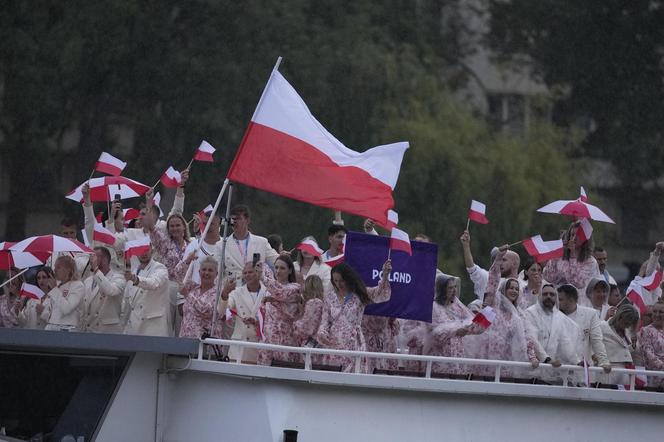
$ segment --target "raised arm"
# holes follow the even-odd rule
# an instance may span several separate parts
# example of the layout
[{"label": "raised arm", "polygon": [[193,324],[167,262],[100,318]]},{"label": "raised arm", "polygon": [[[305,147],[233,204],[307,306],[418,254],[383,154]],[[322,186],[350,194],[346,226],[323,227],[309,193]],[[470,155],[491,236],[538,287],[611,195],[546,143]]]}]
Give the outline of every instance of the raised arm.
[{"label": "raised arm", "polygon": [[380,283],[375,287],[367,288],[367,292],[368,296],[372,302],[376,303],[387,302],[391,297],[391,287],[389,281],[389,276],[392,269],[391,259],[389,259],[383,264]]}]

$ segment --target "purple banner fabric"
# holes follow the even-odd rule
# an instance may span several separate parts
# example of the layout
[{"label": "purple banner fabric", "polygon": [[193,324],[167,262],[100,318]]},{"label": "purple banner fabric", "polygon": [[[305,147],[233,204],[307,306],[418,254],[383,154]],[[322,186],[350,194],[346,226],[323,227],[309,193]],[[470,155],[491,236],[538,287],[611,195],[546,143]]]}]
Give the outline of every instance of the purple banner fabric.
[{"label": "purple banner fabric", "polygon": [[[432,321],[432,308],[437,261],[438,248],[436,244],[411,241],[413,255],[393,250],[391,256],[393,268],[390,277],[392,298],[387,302],[368,305],[365,310],[365,314],[418,320],[428,322]],[[347,232],[345,248],[345,262],[360,274],[367,287],[372,287],[378,284],[383,263],[387,260],[390,238],[386,237],[355,232]]]}]

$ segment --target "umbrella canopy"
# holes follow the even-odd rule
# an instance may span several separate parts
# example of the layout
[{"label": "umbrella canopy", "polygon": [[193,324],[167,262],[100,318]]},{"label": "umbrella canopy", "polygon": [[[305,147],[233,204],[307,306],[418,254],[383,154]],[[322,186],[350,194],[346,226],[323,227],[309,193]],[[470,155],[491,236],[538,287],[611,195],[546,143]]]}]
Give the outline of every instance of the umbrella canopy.
[{"label": "umbrella canopy", "polygon": [[83,183],[67,194],[66,198],[79,202],[83,202],[82,186],[89,182],[90,187],[90,196],[92,202],[99,202],[112,201],[118,195],[123,199],[138,197],[146,193],[150,188],[149,186],[122,176],[107,176],[105,177],[93,178]]},{"label": "umbrella canopy", "polygon": [[44,264],[50,254],[40,252],[35,254],[23,252],[18,252],[9,250],[10,247],[17,243],[12,242],[0,242],[0,270],[8,270],[12,268],[24,268],[38,266]]},{"label": "umbrella canopy", "polygon": [[585,202],[580,198],[576,200],[558,200],[538,209],[537,212],[567,215],[579,218],[588,218],[592,220],[616,224],[615,222],[599,208],[586,202]]},{"label": "umbrella canopy", "polygon": [[55,235],[45,235],[41,236],[36,236],[28,238],[10,247],[9,250],[12,251],[34,253],[42,253],[46,252],[50,253],[69,252],[76,252],[93,253],[93,250],[78,241]]}]

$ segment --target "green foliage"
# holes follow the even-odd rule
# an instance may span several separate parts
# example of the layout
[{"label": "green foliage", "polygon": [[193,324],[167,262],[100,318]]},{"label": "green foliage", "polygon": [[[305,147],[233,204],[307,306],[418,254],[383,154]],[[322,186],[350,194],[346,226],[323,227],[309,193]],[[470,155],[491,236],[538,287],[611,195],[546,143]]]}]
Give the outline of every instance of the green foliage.
[{"label": "green foliage", "polygon": [[[359,151],[380,144],[409,139],[412,147],[406,154],[395,196],[404,229],[412,235],[423,231],[440,244],[441,266],[450,273],[463,273],[458,237],[464,228],[471,198],[488,204],[489,226],[471,225],[477,261],[485,267],[492,242],[514,242],[532,234],[555,235],[561,219],[548,215],[536,215],[534,210],[546,202],[577,193],[565,160],[567,151],[576,145],[575,138],[541,123],[533,126],[527,138],[497,135],[455,101],[453,89],[463,83],[458,75],[441,75],[459,72],[458,60],[467,50],[457,39],[463,24],[452,20],[445,9],[457,1],[282,1],[215,2],[211,1],[133,0],[46,2],[37,7],[31,2],[16,0],[3,3],[0,62],[3,88],[2,149],[13,159],[9,168],[23,171],[11,178],[10,213],[6,237],[22,238],[27,205],[63,208],[80,215],[80,205],[63,200],[63,194],[89,175],[91,165],[102,150],[111,151],[130,163],[125,174],[152,185],[169,164],[182,169],[203,137],[218,148],[215,164],[195,163],[187,190],[187,213],[199,210],[214,200],[278,54],[285,57],[281,70],[326,128],[348,146]],[[288,249],[306,235],[315,235],[325,247],[325,234],[332,212],[240,186],[234,189],[234,201],[247,203],[253,208],[253,228],[261,234],[281,233]],[[131,129],[134,149],[123,152],[115,136],[118,127]],[[81,136],[73,150],[63,149],[63,133],[77,127]],[[50,191],[36,192],[34,176],[47,177]],[[25,167],[24,149],[49,161],[32,161]],[[361,229],[362,219],[344,216],[350,229]]]}]

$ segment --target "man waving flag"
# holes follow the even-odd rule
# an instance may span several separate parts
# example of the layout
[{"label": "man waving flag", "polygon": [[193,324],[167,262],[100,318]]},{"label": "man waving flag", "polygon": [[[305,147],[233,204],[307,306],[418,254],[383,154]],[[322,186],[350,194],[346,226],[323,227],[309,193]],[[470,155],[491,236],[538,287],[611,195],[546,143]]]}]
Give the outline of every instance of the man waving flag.
[{"label": "man waving flag", "polygon": [[228,175],[230,180],[290,198],[372,219],[384,226],[388,225],[387,212],[395,205],[391,194],[396,184],[403,156],[408,146],[408,142],[403,142],[375,147],[361,153],[349,149],[325,129],[311,113],[305,103],[295,90],[278,71],[274,69],[252,118]]}]

